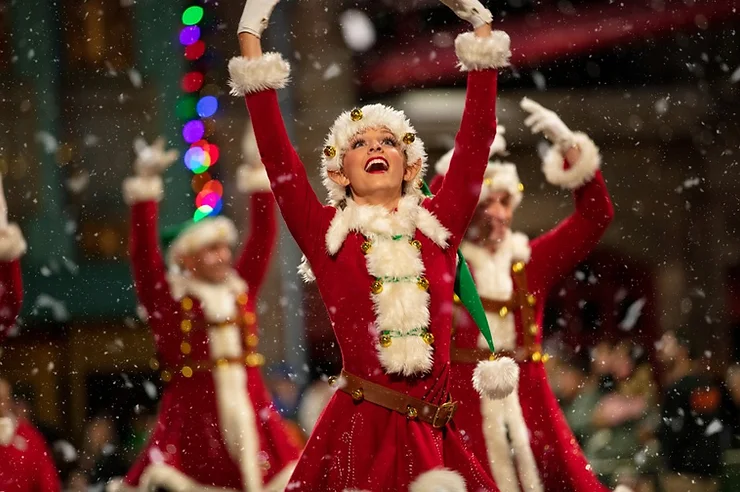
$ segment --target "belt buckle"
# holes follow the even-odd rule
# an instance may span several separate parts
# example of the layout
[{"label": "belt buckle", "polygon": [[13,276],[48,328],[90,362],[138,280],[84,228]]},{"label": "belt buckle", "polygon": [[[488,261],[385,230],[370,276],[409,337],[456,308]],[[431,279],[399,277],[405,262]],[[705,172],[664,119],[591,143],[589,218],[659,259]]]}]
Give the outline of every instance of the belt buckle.
[{"label": "belt buckle", "polygon": [[454,401],[450,401],[445,403],[438,407],[432,420],[432,426],[438,429],[443,427],[447,425],[451,421],[454,414],[458,406],[458,402]]}]

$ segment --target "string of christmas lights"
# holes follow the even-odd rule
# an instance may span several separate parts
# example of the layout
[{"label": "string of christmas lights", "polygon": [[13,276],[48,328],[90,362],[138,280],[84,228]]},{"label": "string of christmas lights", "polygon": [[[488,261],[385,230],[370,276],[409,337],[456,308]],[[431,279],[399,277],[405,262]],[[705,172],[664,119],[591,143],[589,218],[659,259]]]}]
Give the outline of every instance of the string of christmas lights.
[{"label": "string of christmas lights", "polygon": [[214,117],[219,108],[218,97],[219,87],[212,83],[207,83],[207,47],[203,39],[206,13],[202,2],[193,2],[183,12],[181,18],[182,28],[179,34],[179,41],[184,50],[184,56],[188,63],[188,68],[181,80],[181,88],[184,93],[178,103],[177,114],[184,123],[182,127],[182,137],[189,146],[183,157],[184,164],[193,174],[191,185],[196,195],[193,221],[198,221],[206,217],[219,214],[223,205],[223,184],[211,176],[210,170],[218,161],[220,154],[218,146],[210,141],[215,129]]}]

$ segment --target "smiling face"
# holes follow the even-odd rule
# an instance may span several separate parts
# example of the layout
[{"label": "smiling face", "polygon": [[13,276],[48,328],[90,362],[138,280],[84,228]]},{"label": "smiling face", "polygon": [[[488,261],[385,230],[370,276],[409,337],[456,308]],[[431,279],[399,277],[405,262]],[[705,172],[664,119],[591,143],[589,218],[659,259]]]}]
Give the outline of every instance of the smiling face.
[{"label": "smiling face", "polygon": [[386,200],[401,197],[404,183],[414,180],[421,167],[421,161],[407,164],[405,155],[397,138],[385,127],[367,129],[354,136],[350,141],[342,162],[342,168],[338,171],[330,171],[329,176],[333,181],[345,187],[349,186],[354,200],[359,203],[373,203],[379,200]]},{"label": "smiling face", "polygon": [[510,193],[505,191],[494,191],[489,194],[487,199],[478,206],[473,222],[475,225],[475,239],[494,250],[505,238],[507,233],[510,229],[513,217],[514,206],[514,202]]},{"label": "smiling face", "polygon": [[194,278],[211,283],[220,283],[225,281],[232,269],[232,252],[230,246],[224,242],[218,242],[206,246],[191,254],[182,256],[181,261],[182,266],[190,272]]}]

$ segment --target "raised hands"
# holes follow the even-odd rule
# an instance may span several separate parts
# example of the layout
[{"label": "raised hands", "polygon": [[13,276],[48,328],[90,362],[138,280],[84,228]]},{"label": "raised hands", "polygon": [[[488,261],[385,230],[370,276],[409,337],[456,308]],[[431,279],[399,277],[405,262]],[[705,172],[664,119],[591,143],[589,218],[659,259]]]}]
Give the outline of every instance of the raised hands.
[{"label": "raised hands", "polygon": [[272,11],[277,4],[279,0],[246,0],[245,4],[238,26],[237,34],[248,33],[258,38],[260,38],[263,31],[267,28]]},{"label": "raised hands", "polygon": [[163,137],[158,137],[151,145],[147,145],[146,141],[142,138],[137,138],[134,143],[134,147],[137,157],[134,166],[135,174],[139,176],[155,176],[160,175],[177,159],[179,154],[177,150],[173,149],[165,150],[165,141]]},{"label": "raised hands", "polygon": [[480,1],[476,0],[439,0],[445,5],[449,7],[457,16],[471,24],[475,29],[490,23],[492,20],[492,13],[482,5]]},{"label": "raised hands", "polygon": [[570,150],[575,144],[574,134],[565,124],[556,113],[542,106],[538,103],[526,97],[520,103],[520,107],[531,114],[524,121],[525,125],[531,129],[532,133],[541,133],[554,144],[563,152]]}]

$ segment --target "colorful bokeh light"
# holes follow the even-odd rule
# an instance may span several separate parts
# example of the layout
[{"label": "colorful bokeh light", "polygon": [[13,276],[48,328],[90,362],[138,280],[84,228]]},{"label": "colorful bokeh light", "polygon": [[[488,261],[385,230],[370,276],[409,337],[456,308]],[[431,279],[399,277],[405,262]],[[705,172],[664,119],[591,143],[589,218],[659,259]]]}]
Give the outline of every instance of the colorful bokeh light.
[{"label": "colorful bokeh light", "polygon": [[205,132],[205,128],[202,121],[198,120],[191,120],[183,126],[182,134],[185,141],[189,143],[193,143],[203,138]]},{"label": "colorful bokeh light", "polygon": [[181,31],[179,37],[180,43],[185,46],[189,46],[197,42],[200,38],[201,32],[199,26],[185,26]]},{"label": "colorful bokeh light", "polygon": [[181,86],[184,91],[189,93],[198,91],[203,85],[204,79],[204,75],[199,72],[194,71],[185,74],[181,81]]},{"label": "colorful bokeh light", "polygon": [[185,58],[188,60],[193,61],[197,60],[203,56],[205,52],[206,47],[204,41],[198,41],[186,47],[185,52]]},{"label": "colorful bokeh light", "polygon": [[190,6],[183,12],[182,17],[182,23],[187,26],[191,26],[197,24],[202,20],[204,15],[204,11],[202,7],[198,6]]},{"label": "colorful bokeh light", "polygon": [[198,101],[196,108],[198,115],[202,118],[210,117],[214,115],[218,109],[218,101],[216,97],[212,96],[205,96]]}]

